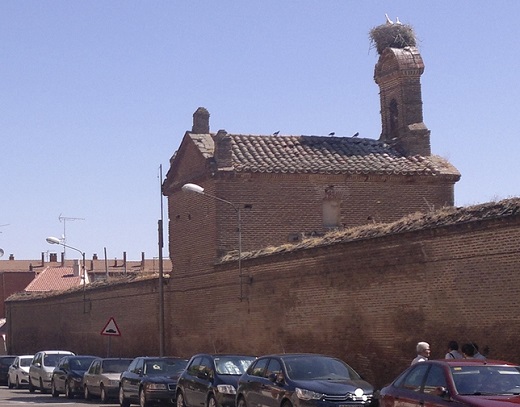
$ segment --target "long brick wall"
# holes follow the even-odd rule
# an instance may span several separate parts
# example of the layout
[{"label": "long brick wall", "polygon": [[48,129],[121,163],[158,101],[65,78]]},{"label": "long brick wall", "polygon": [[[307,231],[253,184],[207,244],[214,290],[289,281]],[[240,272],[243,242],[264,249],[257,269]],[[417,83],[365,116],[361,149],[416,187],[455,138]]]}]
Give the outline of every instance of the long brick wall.
[{"label": "long brick wall", "polygon": [[[174,273],[165,286],[166,353],[187,357],[196,352],[246,352],[256,354],[275,352],[318,352],[340,356],[377,386],[382,386],[408,365],[415,355],[415,342],[425,340],[432,344],[432,357],[443,357],[448,340],[476,341],[482,348],[489,347],[491,357],[520,362],[520,351],[515,344],[520,325],[518,301],[520,297],[519,259],[520,241],[520,218],[514,214],[505,218],[467,222],[445,227],[390,234],[380,237],[285,252],[244,260],[242,272],[252,279],[245,279],[242,289],[246,299],[240,301],[240,285],[236,262],[217,264],[206,272]],[[10,330],[8,346],[11,353],[31,352],[44,348],[67,348],[83,353],[105,354],[108,350],[108,339],[99,333],[109,317],[114,317],[122,333],[122,337],[110,339],[111,355],[130,356],[157,353],[159,348],[157,279],[89,289],[38,300],[12,299],[6,303]]]}]

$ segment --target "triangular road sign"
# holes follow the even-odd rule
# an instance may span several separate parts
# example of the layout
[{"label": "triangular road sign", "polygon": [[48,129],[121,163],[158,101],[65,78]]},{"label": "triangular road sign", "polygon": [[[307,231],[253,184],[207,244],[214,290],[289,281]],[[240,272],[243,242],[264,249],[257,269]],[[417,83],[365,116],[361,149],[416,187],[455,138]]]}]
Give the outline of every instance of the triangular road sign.
[{"label": "triangular road sign", "polygon": [[101,335],[114,336],[121,336],[121,333],[113,317],[111,317],[101,332]]}]

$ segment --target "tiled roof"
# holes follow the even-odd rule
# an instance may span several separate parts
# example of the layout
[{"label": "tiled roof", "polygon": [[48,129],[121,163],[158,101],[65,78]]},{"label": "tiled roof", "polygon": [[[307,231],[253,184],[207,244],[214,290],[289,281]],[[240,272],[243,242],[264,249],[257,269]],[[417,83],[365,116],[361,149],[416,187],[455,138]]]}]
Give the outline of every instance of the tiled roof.
[{"label": "tiled roof", "polygon": [[48,266],[36,276],[36,277],[25,289],[25,291],[35,291],[39,292],[46,291],[59,291],[78,286],[84,282],[79,275],[74,276],[73,267],[56,267]]},{"label": "tiled roof", "polygon": [[[388,144],[374,139],[349,137],[295,136],[277,136],[239,135],[229,134],[231,141],[233,170],[237,172],[282,173],[350,174],[415,175],[435,176],[440,175],[452,176],[458,179],[461,174],[448,161],[438,156],[405,156]],[[191,134],[191,139],[205,157],[211,157],[214,151],[214,143],[211,135]]]}]

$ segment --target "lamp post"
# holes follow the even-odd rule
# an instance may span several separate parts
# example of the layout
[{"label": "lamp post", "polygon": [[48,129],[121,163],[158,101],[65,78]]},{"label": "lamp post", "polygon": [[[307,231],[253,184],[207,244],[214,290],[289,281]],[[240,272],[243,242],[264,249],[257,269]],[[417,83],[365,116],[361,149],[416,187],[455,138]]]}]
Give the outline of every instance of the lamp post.
[{"label": "lamp post", "polygon": [[240,284],[240,301],[244,300],[243,293],[243,277],[241,264],[242,256],[242,246],[241,223],[241,214],[240,207],[231,202],[216,196],[209,194],[204,191],[204,188],[199,185],[191,183],[187,183],[182,186],[182,190],[185,191],[192,192],[206,196],[229,205],[234,209],[237,215],[237,222],[238,244],[238,265]]},{"label": "lamp post", "polygon": [[47,243],[52,244],[58,244],[70,249],[74,250],[78,252],[82,255],[82,259],[83,279],[83,286],[85,290],[86,281],[86,277],[85,256],[85,252],[82,251],[76,248],[66,244],[59,239],[55,237],[47,237],[46,239]]}]

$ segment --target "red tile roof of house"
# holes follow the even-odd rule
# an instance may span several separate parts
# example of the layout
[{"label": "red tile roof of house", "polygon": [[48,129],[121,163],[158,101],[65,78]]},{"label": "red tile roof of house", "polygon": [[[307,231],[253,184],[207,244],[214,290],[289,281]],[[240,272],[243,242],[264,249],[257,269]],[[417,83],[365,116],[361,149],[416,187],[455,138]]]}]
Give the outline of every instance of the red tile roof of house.
[{"label": "red tile roof of house", "polygon": [[83,279],[78,275],[74,275],[73,267],[61,266],[56,267],[52,266],[46,266],[25,289],[25,291],[37,292],[48,291],[56,291],[65,290],[83,284]]},{"label": "red tile roof of house", "polygon": [[[400,153],[389,144],[375,139],[351,137],[297,136],[275,136],[228,134],[231,140],[232,160],[232,170],[238,172],[281,173],[359,174],[445,176],[457,179],[461,177],[459,171],[445,159],[439,156],[406,156]],[[188,132],[187,134],[205,158],[213,157],[215,148],[213,134],[193,134]]]}]

